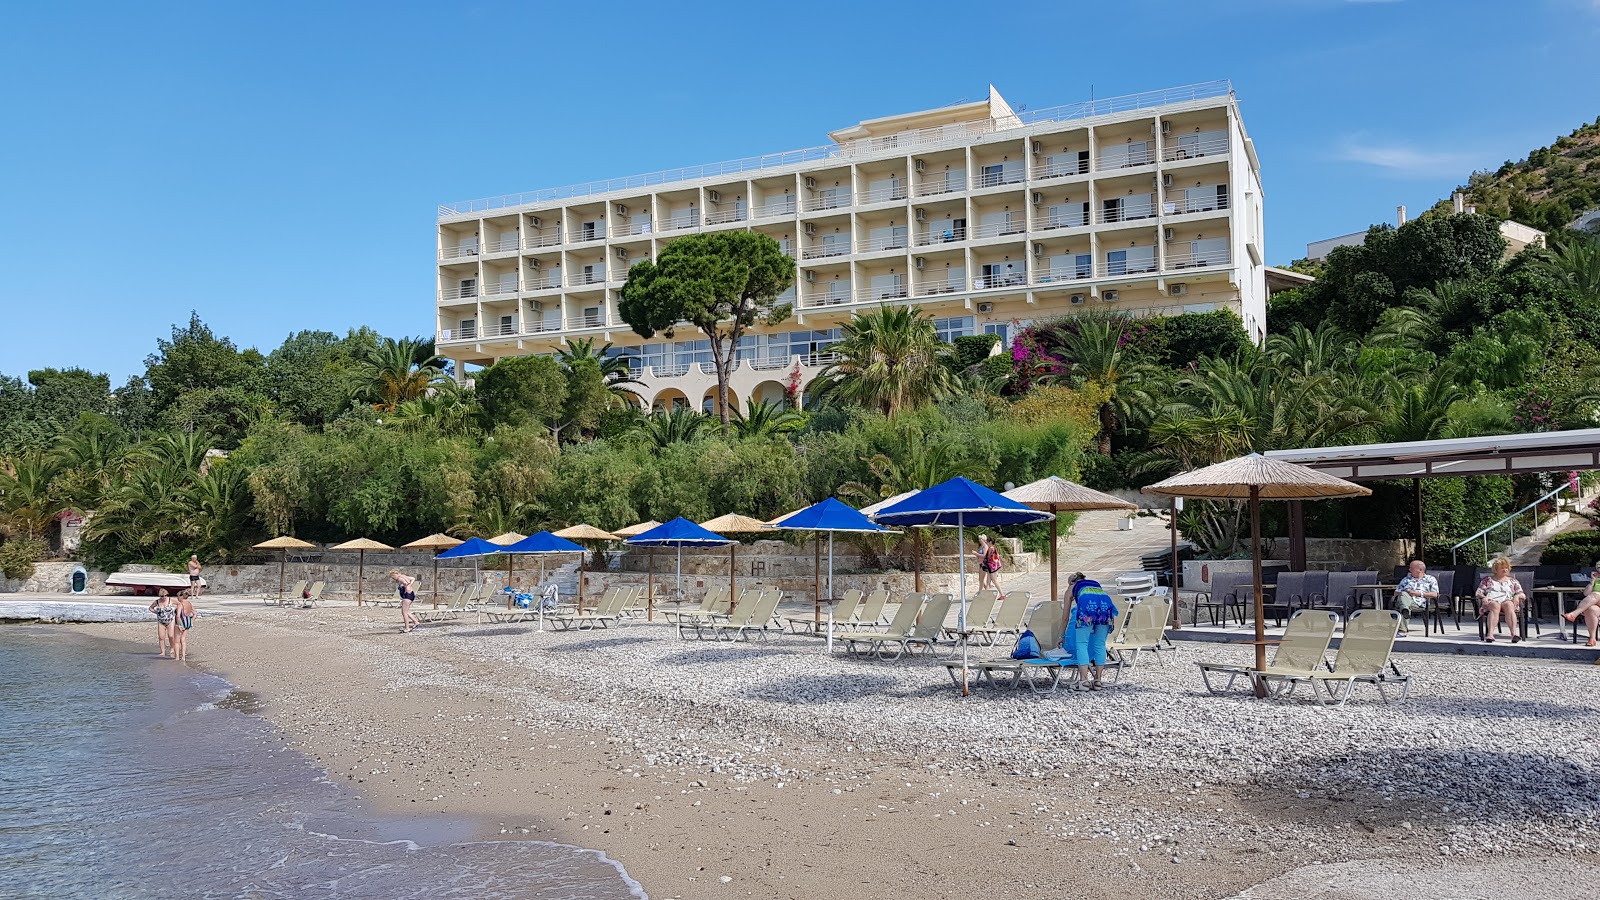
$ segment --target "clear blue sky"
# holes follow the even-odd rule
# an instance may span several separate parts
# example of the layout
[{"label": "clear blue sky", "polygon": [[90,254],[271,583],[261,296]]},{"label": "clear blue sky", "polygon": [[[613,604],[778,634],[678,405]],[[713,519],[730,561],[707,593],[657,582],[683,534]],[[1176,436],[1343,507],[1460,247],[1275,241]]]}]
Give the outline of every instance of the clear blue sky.
[{"label": "clear blue sky", "polygon": [[436,204],[821,144],[827,131],[867,118],[981,98],[992,81],[1012,103],[1038,108],[1104,96],[1231,78],[1265,169],[1268,259],[1281,263],[1303,255],[1305,242],[1391,220],[1397,203],[1424,208],[1479,168],[1493,168],[1600,116],[1600,0],[1218,0],[1207,2],[857,4],[826,9],[819,28],[794,4],[522,3],[79,3],[11,4],[0,37],[0,321],[8,340],[0,371],[18,375],[33,367],[78,365],[109,372],[119,384],[190,309],[241,345],[270,350],[292,331],[370,325],[387,334],[431,333]]}]

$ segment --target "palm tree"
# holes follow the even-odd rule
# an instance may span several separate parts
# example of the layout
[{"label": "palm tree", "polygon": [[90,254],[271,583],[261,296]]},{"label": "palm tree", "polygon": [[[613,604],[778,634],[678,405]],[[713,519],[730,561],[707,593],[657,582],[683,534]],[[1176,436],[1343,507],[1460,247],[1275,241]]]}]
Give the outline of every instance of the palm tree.
[{"label": "palm tree", "polygon": [[614,397],[636,407],[643,402],[642,398],[631,386],[643,384],[634,374],[627,358],[609,353],[613,345],[608,342],[596,350],[594,338],[584,338],[571,341],[566,349],[559,351],[556,358],[563,367],[570,370],[582,361],[592,361],[598,366],[608,390]]},{"label": "palm tree", "polygon": [[1550,250],[1548,257],[1537,264],[1540,270],[1591,303],[1600,303],[1600,241],[1594,238],[1573,236]]},{"label": "palm tree", "polygon": [[6,532],[36,539],[44,533],[60,508],[60,504],[52,491],[52,482],[58,470],[56,462],[47,454],[34,450],[22,454],[10,460],[0,460],[0,524]]},{"label": "palm tree", "polygon": [[1467,398],[1466,391],[1459,385],[1460,375],[1452,365],[1447,363],[1439,365],[1427,378],[1404,385],[1393,399],[1385,405],[1383,419],[1378,425],[1379,440],[1383,442],[1400,442],[1429,440],[1447,436],[1450,423],[1450,408],[1456,402]]},{"label": "palm tree", "polygon": [[205,475],[188,486],[183,495],[188,514],[185,530],[191,538],[196,551],[206,557],[228,559],[234,548],[240,545],[246,528],[249,491],[246,472],[236,465],[229,465],[224,461],[209,468]]},{"label": "palm tree", "polygon": [[431,340],[408,338],[384,338],[365,355],[366,397],[379,412],[392,413],[403,402],[423,397],[442,380],[443,374]]},{"label": "palm tree", "polygon": [[440,380],[431,392],[423,396],[401,402],[384,422],[403,429],[415,430],[431,425],[441,434],[456,436],[472,434],[481,430],[482,409],[473,393],[452,381]]},{"label": "palm tree", "polygon": [[641,418],[636,431],[658,451],[677,443],[688,443],[694,441],[711,421],[709,417],[686,406],[679,406],[667,411],[657,411]]},{"label": "palm tree", "polygon": [[[879,453],[866,461],[876,483],[875,487],[859,482],[846,482],[837,489],[840,496],[855,499],[866,504],[875,503],[907,491],[924,490],[959,476],[974,477],[981,475],[979,463],[962,453],[952,441],[942,435],[929,438],[916,429],[905,429],[903,440],[894,455]],[[928,545],[924,533],[929,529],[907,528],[911,544],[911,553],[916,560],[926,559]]]},{"label": "palm tree", "polygon": [[105,419],[88,419],[61,436],[49,452],[49,459],[59,470],[55,480],[55,492],[63,502],[80,511],[96,509],[101,496],[116,476],[125,471],[132,458],[120,432]]},{"label": "palm tree", "polygon": [[1112,435],[1143,417],[1143,411],[1155,406],[1152,390],[1161,375],[1158,368],[1126,344],[1127,330],[1133,320],[1127,314],[1088,314],[1075,317],[1057,333],[1067,373],[1081,384],[1095,385],[1108,393],[1097,412],[1100,423],[1096,446],[1100,453],[1108,455],[1112,452]]},{"label": "palm tree", "polygon": [[740,437],[749,438],[791,433],[803,427],[807,418],[784,403],[759,403],[753,398],[747,398],[745,411],[733,410],[732,426]]},{"label": "palm tree", "polygon": [[864,313],[841,326],[843,339],[828,348],[838,359],[822,369],[815,382],[818,398],[836,400],[878,410],[890,417],[903,410],[948,397],[955,392],[955,379],[944,362],[951,349],[939,339],[932,319],[918,308],[882,306],[878,311]]}]

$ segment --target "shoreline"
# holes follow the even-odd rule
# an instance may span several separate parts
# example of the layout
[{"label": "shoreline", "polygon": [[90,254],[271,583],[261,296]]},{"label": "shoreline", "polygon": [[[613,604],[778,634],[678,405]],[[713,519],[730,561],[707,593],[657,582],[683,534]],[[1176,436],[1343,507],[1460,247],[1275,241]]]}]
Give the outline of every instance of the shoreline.
[{"label": "shoreline", "polygon": [[[457,624],[400,635],[389,612],[329,608],[300,616],[232,609],[197,628],[192,663],[261,698],[259,712],[287,741],[386,815],[446,815],[482,822],[485,839],[537,839],[597,850],[618,864],[653,897],[740,896],[803,897],[897,890],[920,896],[961,896],[1020,882],[1044,890],[1085,881],[1093,897],[1231,897],[1303,865],[1374,863],[1380,869],[1441,858],[1434,841],[1417,841],[1411,820],[1450,819],[1420,799],[1319,824],[1316,813],[1340,812],[1348,798],[1287,794],[1251,779],[1195,777],[1195,759],[1141,782],[1073,763],[1073,753],[1050,742],[1029,752],[1053,762],[1048,770],[1025,769],[1001,752],[952,761],[933,737],[896,733],[894,687],[873,681],[873,665],[853,677],[887,701],[882,722],[863,721],[845,746],[826,720],[801,721],[763,708],[762,697],[682,696],[673,689],[616,690],[605,655],[648,649],[680,664],[737,665],[794,647],[815,652],[813,644],[794,640],[732,649],[679,642],[657,627],[632,624],[608,631],[568,634]],[[1004,716],[1075,715],[1089,698],[995,697],[964,702],[940,694],[904,696],[902,704]],[[132,625],[79,625],[85,632],[146,644]],[[1246,702],[1241,725],[1277,709]],[[1129,743],[1114,732],[1099,738],[1101,754]],[[548,664],[558,650],[584,665]],[[1148,690],[1135,681],[1106,695]],[[1182,736],[1151,734],[1158,744]],[[1325,844],[1333,830],[1343,846]]]}]

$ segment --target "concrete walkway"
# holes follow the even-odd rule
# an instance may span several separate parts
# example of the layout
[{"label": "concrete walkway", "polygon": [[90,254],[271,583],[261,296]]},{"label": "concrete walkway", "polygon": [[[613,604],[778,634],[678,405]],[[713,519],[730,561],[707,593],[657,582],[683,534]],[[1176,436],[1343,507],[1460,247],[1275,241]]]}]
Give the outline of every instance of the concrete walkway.
[{"label": "concrete walkway", "polygon": [[[1122,573],[1141,570],[1141,556],[1167,550],[1170,546],[1170,535],[1165,518],[1135,517],[1132,531],[1119,531],[1118,522],[1125,514],[1117,510],[1081,512],[1071,532],[1062,542],[1059,564],[1059,588],[1065,591],[1066,577],[1077,570],[1104,582]],[[1048,599],[1050,591],[1050,568],[1046,558],[1035,571],[1008,577],[1002,570],[999,583],[1004,591],[1023,590],[1031,592],[1036,600]]]}]

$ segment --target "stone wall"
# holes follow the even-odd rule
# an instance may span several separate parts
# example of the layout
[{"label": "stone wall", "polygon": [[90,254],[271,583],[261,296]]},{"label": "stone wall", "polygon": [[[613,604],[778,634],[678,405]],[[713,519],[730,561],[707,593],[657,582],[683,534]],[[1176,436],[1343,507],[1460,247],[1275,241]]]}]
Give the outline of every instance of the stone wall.
[{"label": "stone wall", "polygon": [[[1307,566],[1309,570],[1370,569],[1387,574],[1394,566],[1405,564],[1413,555],[1413,542],[1405,540],[1369,540],[1326,538],[1308,538],[1306,542]],[[1288,560],[1288,541],[1275,541],[1267,557],[1276,560]]]}]

